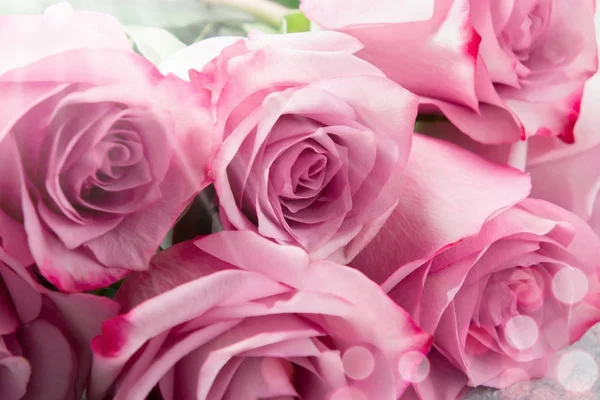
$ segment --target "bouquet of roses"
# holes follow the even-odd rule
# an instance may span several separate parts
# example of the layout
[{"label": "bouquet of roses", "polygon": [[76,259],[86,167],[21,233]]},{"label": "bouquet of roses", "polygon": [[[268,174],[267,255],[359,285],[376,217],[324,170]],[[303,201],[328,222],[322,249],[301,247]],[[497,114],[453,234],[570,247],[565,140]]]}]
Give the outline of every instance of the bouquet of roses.
[{"label": "bouquet of roses", "polygon": [[600,95],[594,0],[302,0],[299,11],[265,0],[221,1],[255,15],[284,17],[283,33],[255,29],[243,36],[211,36],[157,59],[132,48],[131,35],[109,14],[77,10],[63,2],[39,15],[0,15],[0,399],[179,400],[452,400],[464,397],[470,387],[506,388],[516,383],[552,375],[562,385],[555,398],[590,394],[599,370],[592,358],[592,380],[582,380],[572,373],[589,354],[564,352],[600,319],[600,116],[595,112]]}]

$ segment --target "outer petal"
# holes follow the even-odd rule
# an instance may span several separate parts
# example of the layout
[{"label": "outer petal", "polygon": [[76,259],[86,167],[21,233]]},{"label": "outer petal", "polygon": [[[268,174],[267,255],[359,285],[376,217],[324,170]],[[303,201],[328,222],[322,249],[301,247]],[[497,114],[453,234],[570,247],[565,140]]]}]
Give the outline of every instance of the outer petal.
[{"label": "outer petal", "polygon": [[42,398],[52,400],[62,400],[76,395],[73,391],[71,384],[76,373],[77,363],[75,355],[69,341],[56,326],[44,320],[38,319],[28,324],[21,329],[20,342],[25,356],[31,365],[32,375],[28,383],[27,394],[31,398]]},{"label": "outer petal", "polygon": [[586,83],[581,103],[580,115],[575,126],[575,134],[576,142],[568,145],[552,138],[533,138],[529,140],[528,161],[528,165],[536,165],[570,156],[575,156],[586,151],[600,143],[600,135],[598,135],[598,119],[596,107],[600,99],[600,74],[596,74]]},{"label": "outer petal", "polygon": [[[500,164],[507,165],[525,172],[529,150],[529,143],[536,141],[541,138],[531,138],[527,141],[520,141],[509,144],[486,144],[475,140],[461,132],[457,127],[446,121],[419,123],[416,129],[419,133],[422,133],[432,137],[439,138],[448,141],[468,150],[486,159]],[[497,137],[499,142],[504,142],[503,133],[507,132],[499,130],[489,135]],[[511,129],[509,124],[508,129]]]},{"label": "outer petal", "polygon": [[25,358],[10,356],[9,357],[5,357],[0,360],[0,395],[2,399],[11,400],[18,400],[23,398],[27,391],[27,385],[29,381],[31,373],[31,367]]},{"label": "outer petal", "polygon": [[479,142],[486,144],[492,144],[513,143],[519,140],[525,139],[525,131],[516,115],[506,107],[484,103],[480,104],[478,112],[472,110],[462,106],[435,100],[424,100],[436,105],[443,114],[464,133]]},{"label": "outer petal", "polygon": [[567,143],[573,143],[575,140],[574,128],[580,113],[580,108],[582,96],[582,88],[577,88],[569,95],[562,98],[557,98],[552,101],[548,98],[548,103],[539,103],[532,99],[522,100],[514,99],[507,99],[506,103],[512,112],[516,114],[522,122],[528,136],[536,135],[543,136],[557,136]]},{"label": "outer petal", "polygon": [[202,71],[203,67],[220,54],[223,49],[242,39],[238,37],[222,36],[218,36],[197,42],[175,53],[163,60],[158,69],[165,75],[171,73],[182,79],[189,81],[189,70],[193,70]]},{"label": "outer petal", "polygon": [[0,62],[0,74],[11,69],[25,66],[49,56],[76,49],[116,49],[132,51],[123,29],[113,17],[106,14],[86,11],[74,11],[66,2],[48,8],[44,15],[5,15],[0,17],[0,36],[10,38],[0,43],[0,53],[7,55]]},{"label": "outer petal", "polygon": [[[491,163],[451,144],[415,134],[411,155],[405,171],[404,190],[398,205],[378,235],[356,258],[352,264],[378,283],[385,283],[384,287],[391,288],[404,276],[411,272],[409,268],[404,271],[398,267],[414,261],[428,258],[454,243],[478,232],[486,221],[499,212],[515,204],[527,196],[530,190],[529,178],[516,170]],[[462,210],[469,210],[467,216]]]},{"label": "outer petal", "polygon": [[[298,50],[273,45],[265,47],[253,52],[246,53],[240,57],[239,62],[228,62],[226,81],[221,91],[212,95],[218,95],[218,109],[217,117],[219,121],[225,122],[231,111],[249,96],[262,90],[275,88],[305,85],[334,78],[362,75],[383,76],[383,73],[371,64],[350,56],[347,52]],[[315,41],[319,37],[318,33],[313,33]],[[262,71],[258,75],[255,71]]]},{"label": "outer petal", "polygon": [[[399,15],[404,3],[410,3],[410,8],[417,11],[415,15],[410,14],[414,19],[404,23],[367,23],[347,25],[338,29],[358,39],[365,47],[357,55],[382,69],[388,77],[415,93],[420,95],[462,104],[473,109],[477,109],[477,98],[475,92],[475,67],[480,38],[469,22],[469,0],[452,1],[448,0],[437,0],[435,4],[435,9],[432,19],[422,20],[429,13],[418,11],[430,7],[431,2],[427,1],[416,6],[416,2],[394,2],[396,11],[392,15]],[[334,26],[329,26],[329,20],[319,13],[313,14],[310,6],[307,11],[307,16],[326,28],[331,28],[337,25],[334,18]],[[386,11],[376,3],[369,6],[374,14],[381,15]],[[388,7],[392,7],[391,2],[384,2]]]},{"label": "outer petal", "polygon": [[75,338],[79,341],[82,346],[87,347],[92,338],[100,332],[102,322],[116,315],[119,309],[119,305],[115,302],[109,299],[93,295],[85,294],[65,294],[49,291],[44,294],[52,300],[57,309],[60,313],[62,318],[69,327]]},{"label": "outer petal", "polygon": [[31,266],[34,262],[27,245],[27,240],[26,233],[22,224],[10,217],[0,210],[0,238],[2,251],[6,253],[11,257],[15,258],[20,265],[25,266]]}]

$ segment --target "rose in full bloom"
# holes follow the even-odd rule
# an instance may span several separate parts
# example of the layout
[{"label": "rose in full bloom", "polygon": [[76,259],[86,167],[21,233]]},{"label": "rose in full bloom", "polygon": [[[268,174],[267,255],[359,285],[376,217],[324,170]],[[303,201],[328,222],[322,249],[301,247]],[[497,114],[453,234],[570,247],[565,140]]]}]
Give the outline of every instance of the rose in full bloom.
[{"label": "rose in full bloom", "polygon": [[[247,40],[239,40],[222,51],[219,56],[205,65],[201,62],[207,43],[201,43],[183,51],[189,67],[198,70],[190,73],[191,82],[201,90],[210,88],[219,132],[225,140],[215,160],[212,175],[219,200],[220,216],[226,229],[252,230],[280,243],[296,245],[306,250],[315,258],[331,258],[342,263],[352,259],[376,233],[397,201],[404,166],[408,157],[417,107],[416,97],[384,76],[379,69],[352,55],[362,47],[354,38],[336,32],[315,32],[301,34],[279,35],[254,34]],[[182,66],[170,60],[169,64]]]},{"label": "rose in full bloom", "polygon": [[109,299],[83,294],[68,295],[47,290],[32,279],[25,267],[34,262],[27,248],[26,236],[22,226],[0,211],[0,363],[1,367],[0,382],[0,398],[4,400],[30,399],[35,400],[51,400],[80,399],[89,375],[92,357],[89,345],[92,338],[100,332],[101,322],[116,315],[119,306]]},{"label": "rose in full bloom", "polygon": [[[570,212],[548,202],[529,198],[491,218],[477,235],[466,238],[426,259],[417,260],[398,280],[394,264],[388,267],[389,278],[382,285],[392,299],[407,310],[424,330],[433,335],[436,352],[445,357],[447,366],[458,370],[452,379],[444,378],[441,370],[435,379],[426,379],[414,385],[414,390],[424,399],[431,399],[437,384],[448,393],[460,393],[465,385],[504,388],[516,382],[541,377],[546,374],[550,357],[556,352],[577,340],[600,319],[600,284],[598,277],[600,262],[600,239],[587,224]],[[397,238],[380,236],[375,239],[379,241],[379,249],[387,248],[393,254]],[[369,254],[370,260],[377,260],[377,254]]]},{"label": "rose in full bloom", "polygon": [[[597,69],[597,47],[593,19],[596,3],[592,0],[429,0],[418,2],[381,0],[360,6],[360,1],[347,2],[303,0],[301,6],[307,16],[320,26],[349,34],[360,40],[366,48],[357,54],[379,67],[391,78],[423,97],[424,109],[437,108],[464,133],[482,143],[511,143],[532,135],[557,136],[567,142],[574,142],[573,128],[578,116],[584,83]],[[490,131],[489,126],[499,127]]]},{"label": "rose in full bloom", "polygon": [[357,271],[328,261],[311,261],[307,253],[298,247],[277,244],[250,231],[224,231],[198,239],[178,244],[155,256],[149,271],[131,273],[116,296],[123,305],[125,313],[105,322],[101,334],[92,341],[94,355],[91,382],[87,392],[88,399],[142,400],[151,392],[163,399],[300,399],[311,400],[356,399],[395,400],[403,393],[430,345],[430,338],[373,282]]},{"label": "rose in full bloom", "polygon": [[31,250],[41,275],[63,291],[85,290],[107,285],[123,276],[127,269],[144,269],[172,224],[188,202],[205,184],[207,168],[216,144],[210,133],[209,95],[190,86],[175,76],[164,76],[148,61],[132,51],[122,30],[111,17],[91,12],[76,12],[62,4],[51,8],[43,15],[0,17],[0,33],[12,40],[2,43],[3,56],[0,62],[0,97],[7,99],[0,115],[0,209],[25,225]]}]

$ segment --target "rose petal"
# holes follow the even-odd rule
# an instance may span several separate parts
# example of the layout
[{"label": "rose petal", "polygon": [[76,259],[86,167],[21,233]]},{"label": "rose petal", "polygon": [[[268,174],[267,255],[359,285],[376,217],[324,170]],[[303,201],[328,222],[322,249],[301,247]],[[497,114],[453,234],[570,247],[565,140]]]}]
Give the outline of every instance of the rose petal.
[{"label": "rose petal", "polygon": [[17,400],[23,398],[27,392],[27,386],[31,376],[31,367],[29,363],[25,358],[13,356],[0,359],[0,395],[2,399],[11,400]]},{"label": "rose petal", "polygon": [[32,374],[27,386],[27,395],[33,398],[44,398],[56,400],[61,400],[70,396],[76,396],[74,389],[70,384],[73,376],[76,372],[76,361],[75,356],[68,340],[58,328],[45,320],[38,319],[21,328],[20,342],[25,356],[31,365]]},{"label": "rose petal", "polygon": [[[373,240],[351,263],[377,282],[383,283],[388,280],[384,287],[391,288],[403,277],[412,271],[397,268],[412,261],[430,257],[450,245],[479,231],[487,219],[527,196],[530,189],[529,178],[518,171],[490,163],[450,144],[415,134],[411,155],[404,176],[404,188],[398,205],[380,232]],[[467,218],[454,207],[446,207],[450,204],[461,204],[471,211]],[[459,196],[449,202],[448,196]],[[446,163],[442,168],[439,163]]]},{"label": "rose petal", "polygon": [[[30,284],[20,277],[18,273],[10,269],[2,260],[0,263],[0,272],[5,286],[7,290],[7,299],[12,299],[11,306],[12,309],[19,325],[26,324],[33,321],[38,318],[42,307],[43,298]],[[0,249],[0,258],[4,255]],[[28,273],[28,271],[23,272]]]},{"label": "rose petal", "polygon": [[159,66],[160,72],[166,75],[173,74],[184,80],[189,81],[189,70],[193,70],[202,71],[203,67],[220,54],[222,50],[240,40],[242,38],[230,36],[220,36],[210,38],[196,42],[180,50],[163,60]]},{"label": "rose petal", "polygon": [[[420,400],[452,400],[459,399],[467,389],[467,377],[434,348],[427,354],[427,359],[431,368],[428,375],[422,381],[412,384],[418,394]],[[402,400],[405,400],[403,396]]]},{"label": "rose petal", "polygon": [[[431,19],[422,20],[423,14],[411,15],[415,19],[405,23],[381,24],[361,24],[347,26],[339,30],[358,39],[365,47],[357,55],[382,69],[388,77],[417,94],[462,104],[477,110],[477,101],[474,84],[475,64],[480,38],[471,25],[469,18],[469,2],[465,0],[455,1],[435,1],[435,10]],[[312,14],[309,9],[308,16],[323,27],[329,27],[329,21]],[[436,75],[435,83],[429,78]],[[376,13],[381,9],[372,6]],[[425,1],[424,8],[431,3]],[[395,3],[397,10],[402,6]],[[356,9],[347,8],[349,13]],[[362,14],[356,17],[362,21]],[[405,54],[411,54],[408,59]],[[414,9],[414,3],[410,7]]]}]

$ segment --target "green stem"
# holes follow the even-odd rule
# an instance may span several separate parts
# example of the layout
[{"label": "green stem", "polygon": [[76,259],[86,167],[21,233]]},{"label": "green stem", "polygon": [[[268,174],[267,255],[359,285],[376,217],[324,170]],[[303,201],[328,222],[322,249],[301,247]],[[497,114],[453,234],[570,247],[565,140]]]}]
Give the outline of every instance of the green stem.
[{"label": "green stem", "polygon": [[204,0],[206,4],[210,4],[234,8],[245,12],[252,15],[263,22],[270,25],[275,28],[280,28],[284,16],[290,12],[290,9],[268,0]]}]

